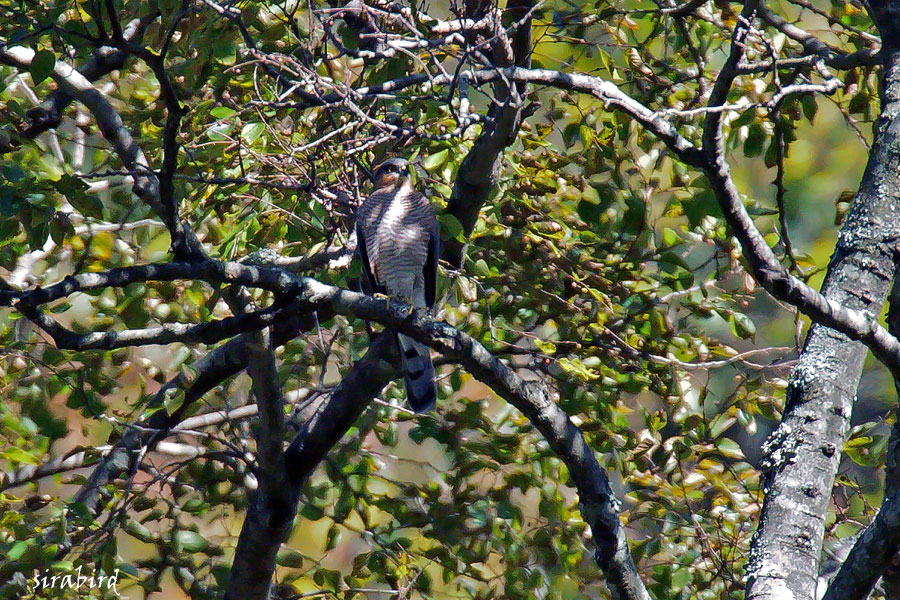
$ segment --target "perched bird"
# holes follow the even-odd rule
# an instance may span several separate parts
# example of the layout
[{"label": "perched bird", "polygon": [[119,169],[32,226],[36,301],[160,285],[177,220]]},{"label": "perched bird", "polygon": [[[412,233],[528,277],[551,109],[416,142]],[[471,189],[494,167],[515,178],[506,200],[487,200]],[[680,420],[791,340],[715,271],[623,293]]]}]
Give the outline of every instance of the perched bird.
[{"label": "perched bird", "polygon": [[[436,215],[428,200],[412,186],[408,161],[398,158],[393,158],[382,163],[374,173],[375,190],[365,201],[359,209],[356,222],[357,249],[362,265],[364,290],[368,293],[377,293],[398,297],[417,307],[431,308],[435,301],[439,247],[439,237]],[[410,406],[417,412],[426,412],[434,408],[436,400],[435,374],[430,355],[430,348],[398,332],[396,336],[400,352],[407,396]]]}]

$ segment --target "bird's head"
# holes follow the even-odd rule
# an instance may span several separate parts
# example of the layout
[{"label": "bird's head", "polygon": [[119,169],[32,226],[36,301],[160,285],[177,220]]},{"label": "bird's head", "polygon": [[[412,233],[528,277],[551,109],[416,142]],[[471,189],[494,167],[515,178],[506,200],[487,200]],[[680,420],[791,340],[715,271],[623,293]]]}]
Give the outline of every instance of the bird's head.
[{"label": "bird's head", "polygon": [[394,187],[398,187],[408,181],[410,176],[410,167],[407,160],[400,158],[391,158],[382,163],[376,170],[373,177],[376,189],[380,189]]}]

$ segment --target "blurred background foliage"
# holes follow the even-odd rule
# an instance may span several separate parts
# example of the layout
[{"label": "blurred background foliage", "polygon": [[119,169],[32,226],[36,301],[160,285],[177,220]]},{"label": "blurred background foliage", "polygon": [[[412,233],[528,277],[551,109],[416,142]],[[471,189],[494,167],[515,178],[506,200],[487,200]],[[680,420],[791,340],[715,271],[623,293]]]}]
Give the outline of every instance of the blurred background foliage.
[{"label": "blurred background foliage", "polygon": [[[530,115],[505,155],[499,184],[477,223],[462,269],[442,268],[438,314],[529,375],[547,379],[614,480],[638,567],[657,598],[741,598],[743,565],[761,498],[758,469],[763,441],[780,416],[787,376],[807,323],[760,291],[746,270],[703,177],[671,159],[659,141],[591,98],[532,86]],[[521,415],[456,366],[440,364],[438,411],[417,417],[405,409],[402,385],[390,385],[310,480],[291,539],[278,557],[278,592],[284,597],[403,597],[466,598],[604,598],[606,593],[565,468]],[[205,2],[189,2],[165,61],[186,112],[178,138],[182,146],[175,183],[182,214],[213,257],[236,260],[264,247],[291,258],[314,255],[348,242],[355,207],[370,191],[366,170],[390,155],[406,156],[439,213],[449,199],[458,168],[482,126],[458,127],[459,100],[445,87],[362,100],[363,115],[343,107],[303,108],[285,103],[265,64],[319,77],[308,85],[356,88],[457,63],[465,48],[455,45],[369,61],[353,56],[361,41],[351,23],[330,18],[327,2],[233,2],[257,46],[252,52],[236,26]],[[178,345],[77,353],[59,350],[12,309],[0,309],[0,593],[5,597],[60,597],[60,591],[35,593],[27,581],[33,574],[121,568],[119,589],[126,598],[213,598],[225,582],[247,500],[254,420],[242,418],[170,437],[171,446],[148,454],[136,476],[111,487],[108,511],[100,521],[85,520],[74,550],[59,562],[40,536],[84,508],[69,500],[90,469],[71,470],[21,484],[29,468],[85,450],[88,464],[140,416],[158,387],[197,360],[208,348]],[[16,148],[0,162],[0,275],[16,288],[50,284],[70,274],[167,259],[169,233],[131,192],[128,175],[83,107],[74,104],[56,129]],[[775,199],[774,123],[777,119],[787,142],[785,210],[799,269],[816,286],[836,240],[836,227],[861,178],[877,106],[877,69],[842,72],[846,86],[832,97],[790,97],[777,115],[753,107],[728,114],[727,137],[736,180],[766,239],[783,255]],[[600,75],[656,110],[696,108],[726,56],[737,6],[722,2],[702,4],[678,26],[651,1],[546,1],[534,12],[532,66]],[[92,56],[111,25],[99,1],[0,1],[0,38],[40,50],[29,74],[0,66],[0,139],[14,140],[30,109],[55,89],[46,67],[51,57],[78,65]],[[50,307],[59,321],[79,331],[148,327],[156,323],[203,322],[229,314],[220,290],[200,282],[146,283],[73,296]],[[893,419],[891,380],[873,360],[859,391],[857,421],[835,491],[828,543],[854,533],[880,503],[886,420]],[[297,424],[322,401],[369,342],[362,322],[337,316],[277,350],[292,422]],[[153,165],[162,165],[163,104],[158,80],[143,62],[134,59],[95,84],[115,105]],[[770,8],[849,51],[870,46],[873,27],[855,1],[771,2]],[[113,2],[122,23],[158,9],[162,15],[146,31],[142,45],[158,51],[182,2]],[[238,408],[248,402],[249,380],[242,374],[209,392],[190,414]],[[730,101],[765,102],[777,85],[767,72],[741,77]],[[345,258],[306,272],[324,281],[353,288],[358,269]],[[486,112],[490,87],[469,90],[472,113]],[[696,140],[702,115],[683,114],[679,122],[686,137]],[[464,240],[457,220],[441,215],[442,237]],[[435,3],[424,8],[435,18],[452,17],[451,6]],[[795,43],[768,31],[764,36],[778,51]]]}]

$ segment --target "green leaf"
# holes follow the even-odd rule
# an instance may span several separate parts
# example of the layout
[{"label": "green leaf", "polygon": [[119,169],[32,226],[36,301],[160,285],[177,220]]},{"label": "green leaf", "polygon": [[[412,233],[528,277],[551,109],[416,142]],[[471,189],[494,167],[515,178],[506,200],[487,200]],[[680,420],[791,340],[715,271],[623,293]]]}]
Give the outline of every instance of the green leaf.
[{"label": "green leaf", "polygon": [[0,168],[0,173],[5,179],[11,183],[15,183],[25,178],[25,173],[20,166],[14,163],[4,163]]},{"label": "green leaf", "polygon": [[217,106],[210,111],[211,116],[217,119],[223,119],[228,118],[236,114],[238,112],[230,107],[222,106]]},{"label": "green leaf", "polygon": [[340,586],[341,578],[341,574],[339,571],[322,568],[316,570],[313,576],[315,583],[328,589],[334,591],[338,591]]},{"label": "green leaf", "polygon": [[241,133],[241,137],[247,145],[251,145],[258,139],[265,129],[265,125],[260,122],[252,122],[254,123],[249,123],[243,126]]},{"label": "green leaf", "polygon": [[804,116],[808,119],[812,124],[818,111],[818,106],[815,94],[806,94],[801,97],[800,101]]},{"label": "green leaf", "polygon": [[739,445],[732,439],[723,437],[716,440],[715,444],[719,451],[723,456],[735,459],[743,460],[745,457]]},{"label": "green leaf", "polygon": [[326,551],[331,550],[337,546],[340,541],[342,536],[340,528],[335,524],[330,527],[327,533],[326,540]]},{"label": "green leaf", "polygon": [[301,509],[300,513],[303,518],[312,521],[316,521],[322,519],[324,516],[324,510],[314,504],[308,503]]},{"label": "green leaf", "polygon": [[209,547],[210,542],[196,532],[185,530],[176,531],[173,537],[173,545],[177,551],[183,551],[191,553],[201,552]]},{"label": "green leaf", "polygon": [[391,421],[386,427],[382,428],[379,427],[375,429],[376,436],[382,444],[388,447],[395,447],[399,440],[399,434],[397,424]]},{"label": "green leaf", "polygon": [[428,155],[424,158],[422,163],[426,170],[432,171],[443,165],[446,161],[450,151],[447,148],[436,153]]},{"label": "green leaf", "polygon": [[25,464],[40,465],[40,460],[27,451],[17,446],[12,446],[0,453],[0,454],[4,459],[14,464]]},{"label": "green leaf", "polygon": [[743,313],[733,312],[729,318],[733,333],[738,337],[742,339],[752,338],[756,332],[756,327],[752,319]]},{"label": "green leaf", "polygon": [[215,38],[212,43],[213,55],[217,61],[226,66],[231,66],[235,64],[236,58],[236,48],[232,40],[226,36],[220,35]]},{"label": "green leaf", "polygon": [[20,559],[28,547],[29,544],[29,540],[21,540],[16,542],[13,546],[8,552],[6,556],[9,561],[16,561]]},{"label": "green leaf", "polygon": [[167,414],[172,415],[181,407],[184,401],[185,397],[184,391],[179,386],[174,386],[169,388],[165,391],[163,403]]},{"label": "green leaf", "polygon": [[216,141],[226,141],[230,140],[233,129],[233,125],[230,123],[222,123],[211,126],[206,132],[207,137],[211,140]]},{"label": "green leaf", "polygon": [[295,568],[301,568],[304,563],[304,557],[300,552],[290,549],[285,549],[280,551],[279,551],[276,557],[276,564],[286,567]]},{"label": "green leaf", "polygon": [[464,244],[465,240],[463,234],[463,227],[456,217],[448,213],[443,213],[438,216],[438,220],[440,225],[440,233],[442,239],[454,239]]},{"label": "green leaf", "polygon": [[36,53],[30,65],[29,70],[33,81],[36,86],[49,77],[55,68],[56,59],[55,55],[52,51],[44,50]]},{"label": "green leaf", "polygon": [[754,124],[749,127],[748,136],[744,144],[744,154],[748,157],[752,157],[760,155],[762,152],[763,145],[767,138],[767,137],[762,127],[758,124]]},{"label": "green leaf", "polygon": [[490,277],[491,273],[487,263],[484,259],[478,259],[473,265],[473,270],[476,275],[483,277]]},{"label": "green leaf", "polygon": [[594,140],[594,130],[586,125],[581,125],[579,131],[582,144],[585,149],[589,148],[592,144]]},{"label": "green leaf", "polygon": [[666,227],[663,231],[663,235],[662,238],[664,247],[671,247],[679,244],[684,242],[683,238],[681,238],[679,234],[670,228]]},{"label": "green leaf", "polygon": [[155,537],[149,529],[143,524],[132,521],[130,521],[123,527],[126,533],[139,540],[146,543],[152,543],[155,541]]},{"label": "green leaf", "polygon": [[84,216],[97,219],[103,219],[103,205],[100,199],[96,196],[92,194],[80,193],[74,193],[67,196],[69,203]]},{"label": "green leaf", "polygon": [[737,420],[735,416],[730,416],[726,413],[722,413],[713,420],[710,426],[710,433],[713,438],[718,438],[730,428]]}]

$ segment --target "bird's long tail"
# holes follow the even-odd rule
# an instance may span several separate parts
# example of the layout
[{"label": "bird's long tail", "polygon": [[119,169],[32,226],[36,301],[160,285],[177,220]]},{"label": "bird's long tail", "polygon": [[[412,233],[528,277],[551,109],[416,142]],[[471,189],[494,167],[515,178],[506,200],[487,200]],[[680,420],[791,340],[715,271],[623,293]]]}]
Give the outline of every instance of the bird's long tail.
[{"label": "bird's long tail", "polygon": [[403,334],[396,335],[401,355],[404,378],[408,401],[412,409],[418,413],[428,412],[435,407],[436,399],[435,373],[430,354],[430,348]]}]

